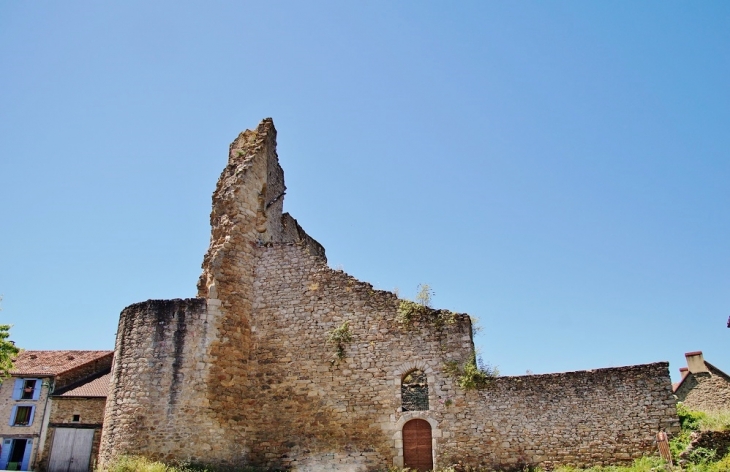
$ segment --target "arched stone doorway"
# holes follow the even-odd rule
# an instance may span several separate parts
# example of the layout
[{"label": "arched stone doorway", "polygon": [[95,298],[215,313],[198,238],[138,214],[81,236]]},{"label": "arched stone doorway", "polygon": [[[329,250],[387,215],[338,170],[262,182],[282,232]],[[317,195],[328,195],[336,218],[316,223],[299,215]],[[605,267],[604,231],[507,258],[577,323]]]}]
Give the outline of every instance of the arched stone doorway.
[{"label": "arched stone doorway", "polygon": [[421,419],[413,419],[404,424],[402,431],[403,445],[404,467],[414,469],[420,471],[429,471],[433,469],[432,430],[431,426],[428,421]]}]

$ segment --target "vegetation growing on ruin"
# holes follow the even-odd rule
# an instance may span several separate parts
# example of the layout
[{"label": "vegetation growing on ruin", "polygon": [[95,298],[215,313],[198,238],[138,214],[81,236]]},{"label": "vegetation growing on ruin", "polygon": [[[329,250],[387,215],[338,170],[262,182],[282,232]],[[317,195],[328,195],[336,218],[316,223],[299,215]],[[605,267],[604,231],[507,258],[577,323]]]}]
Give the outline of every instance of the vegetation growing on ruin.
[{"label": "vegetation growing on ruin", "polygon": [[[98,472],[255,472],[265,470],[253,467],[221,468],[198,466],[191,464],[167,464],[160,462],[151,461],[143,457],[135,456],[122,456]],[[595,467],[587,469],[581,469],[565,466],[555,468],[552,472],[658,472],[670,469],[659,457],[644,457],[636,460],[631,466],[617,466]],[[730,470],[730,454],[722,460],[700,464],[690,464],[681,469],[675,467],[674,471],[697,472],[726,472]],[[494,472],[494,468],[475,468],[464,466],[453,466],[438,469],[434,472]],[[524,472],[543,472],[543,469],[527,466],[520,470]],[[404,472],[408,469],[388,467],[383,472]]]},{"label": "vegetation growing on ruin", "polygon": [[338,360],[344,359],[345,355],[345,346],[352,341],[352,334],[349,325],[349,321],[345,321],[342,325],[328,332],[327,343],[334,345],[336,350],[335,354]]},{"label": "vegetation growing on ruin", "polygon": [[[692,433],[696,431],[730,431],[730,410],[710,412],[692,411],[681,403],[677,404],[677,413],[680,421],[681,431],[670,442],[670,449],[673,457],[678,461],[682,453],[687,450],[692,440]],[[701,472],[706,469],[698,468],[709,464],[720,463],[725,464],[727,468],[722,470],[730,471],[730,454],[720,460],[715,450],[699,447],[690,451],[686,458],[689,465],[696,468],[690,470]]]},{"label": "vegetation growing on ruin", "polygon": [[431,308],[409,300],[401,300],[398,308],[396,320],[403,326],[411,326],[416,321],[424,321],[432,323],[435,327],[442,327],[448,324],[453,324],[455,321],[455,313],[448,310],[436,310]]},{"label": "vegetation growing on ruin", "polygon": [[416,301],[406,300],[401,300],[398,307],[396,319],[398,323],[405,327],[411,326],[416,321],[424,321],[432,323],[435,327],[442,327],[447,324],[453,324],[456,318],[456,314],[448,310],[436,310],[431,307],[431,301],[435,293],[428,284],[420,284],[418,287],[418,292],[416,296]]},{"label": "vegetation growing on ruin", "polygon": [[[721,430],[730,430],[730,411],[708,413],[689,410],[680,403],[677,408],[682,432],[671,439],[670,444],[675,465],[671,470],[687,472],[730,472],[730,453],[722,458],[716,457],[715,451],[701,448],[679,467],[679,455],[689,443],[689,435],[694,431]],[[253,472],[267,470],[253,467],[219,468],[185,463],[168,464],[157,462],[138,456],[121,456],[97,472]],[[552,472],[659,472],[671,469],[657,454],[635,460],[630,466],[609,466],[580,469],[569,466],[556,467]],[[434,472],[495,472],[491,467],[474,467],[455,465],[451,467],[439,468]],[[544,469],[525,465],[520,471],[525,472],[546,472]],[[386,472],[407,472],[406,468],[389,467],[382,470]],[[456,364],[452,364],[457,371],[461,371]],[[467,364],[476,367],[476,362]]]},{"label": "vegetation growing on ruin", "polygon": [[197,465],[188,463],[176,463],[168,464],[158,461],[153,461],[141,456],[121,456],[108,464],[102,469],[98,469],[97,472],[254,472],[261,471],[261,468],[249,467],[221,468]]},{"label": "vegetation growing on ruin", "polygon": [[677,406],[677,412],[680,422],[681,427],[683,431],[730,431],[730,409],[710,412],[697,411],[691,410],[685,406],[680,402]]},{"label": "vegetation growing on ruin", "polygon": [[474,354],[471,359],[462,366],[456,361],[449,361],[445,363],[444,368],[445,372],[455,377],[459,386],[465,390],[478,390],[486,388],[499,374],[498,369],[484,362],[480,358],[478,364]]}]

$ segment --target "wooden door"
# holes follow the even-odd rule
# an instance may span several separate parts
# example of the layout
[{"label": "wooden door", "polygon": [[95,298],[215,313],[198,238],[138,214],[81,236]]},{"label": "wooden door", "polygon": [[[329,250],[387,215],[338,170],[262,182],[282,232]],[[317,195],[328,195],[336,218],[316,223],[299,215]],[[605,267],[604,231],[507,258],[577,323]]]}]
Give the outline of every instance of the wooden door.
[{"label": "wooden door", "polygon": [[94,429],[76,428],[57,428],[54,435],[53,444],[50,457],[48,471],[51,472],[89,472],[89,467],[94,433]]},{"label": "wooden door", "polygon": [[433,469],[431,425],[426,421],[421,419],[415,419],[405,423],[402,431],[403,439],[404,467],[415,469],[419,471],[429,471]]}]

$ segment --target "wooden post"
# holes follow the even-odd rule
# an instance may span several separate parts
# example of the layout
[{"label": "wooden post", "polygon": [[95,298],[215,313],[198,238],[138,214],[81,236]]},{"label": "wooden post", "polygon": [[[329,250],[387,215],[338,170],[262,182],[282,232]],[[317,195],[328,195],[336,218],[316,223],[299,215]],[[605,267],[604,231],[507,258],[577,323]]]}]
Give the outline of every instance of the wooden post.
[{"label": "wooden post", "polygon": [[671,467],[673,467],[672,456],[669,447],[667,434],[663,431],[659,431],[656,436],[656,439],[660,455],[669,465]]}]

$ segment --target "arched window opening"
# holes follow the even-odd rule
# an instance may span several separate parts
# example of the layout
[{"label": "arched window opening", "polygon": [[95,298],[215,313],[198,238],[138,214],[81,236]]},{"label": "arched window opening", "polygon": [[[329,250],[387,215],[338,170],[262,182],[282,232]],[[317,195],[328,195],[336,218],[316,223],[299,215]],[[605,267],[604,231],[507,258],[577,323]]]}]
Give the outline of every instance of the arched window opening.
[{"label": "arched window opening", "polygon": [[427,377],[425,373],[418,369],[411,371],[403,377],[402,382],[401,389],[402,411],[426,411],[429,409]]}]

